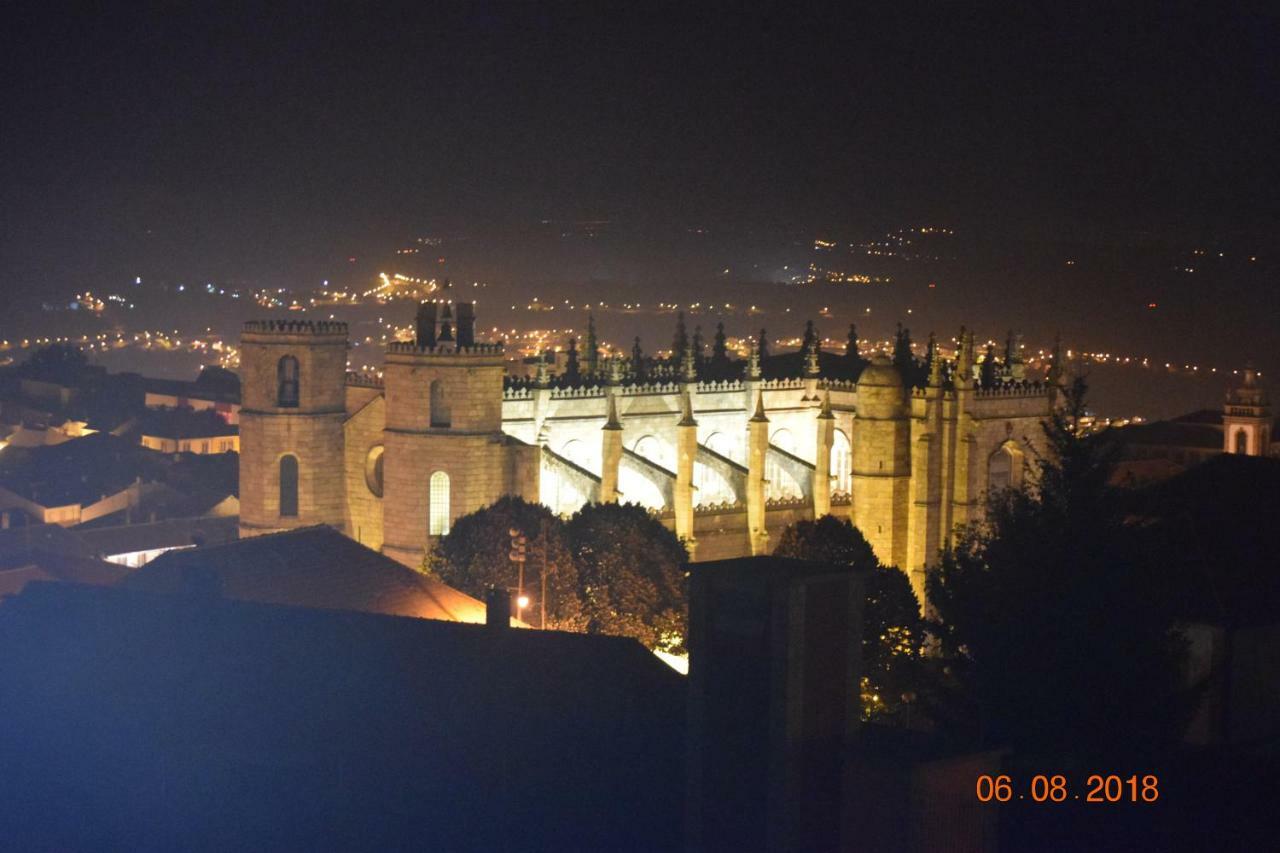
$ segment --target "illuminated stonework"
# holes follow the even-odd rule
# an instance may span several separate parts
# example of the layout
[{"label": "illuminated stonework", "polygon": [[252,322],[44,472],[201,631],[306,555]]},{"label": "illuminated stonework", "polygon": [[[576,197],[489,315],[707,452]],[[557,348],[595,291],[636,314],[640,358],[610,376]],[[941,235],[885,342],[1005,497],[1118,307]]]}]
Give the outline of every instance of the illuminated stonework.
[{"label": "illuminated stonework", "polygon": [[[628,382],[616,364],[606,364],[597,381],[572,384],[505,378],[502,346],[474,341],[472,305],[427,302],[419,312],[416,341],[388,345],[384,382],[343,373],[346,333],[342,324],[249,324],[242,339],[242,535],[318,522],[330,524],[410,566],[419,567],[435,531],[509,493],[569,514],[588,501],[615,500],[644,504],[682,537],[699,561],[768,551],[786,525],[824,512],[851,518],[883,561],[903,568],[922,594],[925,571],[956,526],[976,518],[986,490],[1020,483],[1054,399],[1054,385],[1008,381],[991,388],[978,387],[972,337],[963,335],[951,377],[935,369],[923,387],[908,388],[893,365],[876,360],[855,381],[821,377],[811,358],[800,376],[766,379],[751,367],[743,379],[704,381],[684,370],[673,378]],[[279,516],[278,460],[287,453],[299,458],[298,517]],[[281,373],[281,358],[297,359],[297,389],[292,366]]]}]

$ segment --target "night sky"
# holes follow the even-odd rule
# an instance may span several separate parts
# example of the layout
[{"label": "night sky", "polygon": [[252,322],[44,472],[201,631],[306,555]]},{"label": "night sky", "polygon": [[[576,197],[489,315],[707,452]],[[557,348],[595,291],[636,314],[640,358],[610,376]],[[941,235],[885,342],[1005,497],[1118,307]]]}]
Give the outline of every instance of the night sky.
[{"label": "night sky", "polygon": [[1280,65],[1277,13],[1260,4],[946,4],[906,14],[897,3],[861,8],[757,4],[457,4],[370,10],[352,5],[272,3],[270,11],[249,12],[224,4],[173,4],[168,10],[23,1],[3,6],[0,144],[0,293],[18,295],[147,273],[199,277],[327,276],[338,258],[386,249],[429,228],[493,233],[539,220],[607,219],[640,230],[658,224],[850,234],[933,222],[992,239],[1124,241],[1235,241],[1253,252],[1277,246]]}]

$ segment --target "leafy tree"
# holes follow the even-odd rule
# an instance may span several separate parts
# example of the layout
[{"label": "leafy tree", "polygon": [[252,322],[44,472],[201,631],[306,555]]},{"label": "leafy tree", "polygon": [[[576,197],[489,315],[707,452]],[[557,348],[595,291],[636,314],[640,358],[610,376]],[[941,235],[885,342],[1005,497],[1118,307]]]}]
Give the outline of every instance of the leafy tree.
[{"label": "leafy tree", "polygon": [[696,325],[692,340],[692,346],[696,369],[700,372],[705,362],[704,343],[700,325]]},{"label": "leafy tree", "polygon": [[531,603],[525,611],[525,620],[535,625],[539,623],[542,574],[545,566],[547,578],[547,627],[565,630],[582,630],[586,624],[578,597],[578,577],[576,565],[566,539],[564,522],[544,506],[527,502],[518,497],[504,496],[492,505],[457,519],[449,533],[440,539],[427,559],[430,570],[444,582],[477,598],[483,598],[488,586],[516,589],[519,574],[517,565],[510,560],[510,529],[518,529],[527,539],[527,559],[524,565],[524,591]]},{"label": "leafy tree", "polygon": [[759,332],[757,344],[757,352],[759,357],[762,361],[769,356],[769,344],[766,329],[762,328]]},{"label": "leafy tree", "polygon": [[893,363],[903,375],[904,379],[909,379],[916,369],[916,365],[912,350],[912,343],[909,329],[903,327],[901,323],[898,323],[895,338],[895,343],[893,357]]},{"label": "leafy tree", "polygon": [[925,692],[928,664],[923,655],[926,641],[926,627],[920,615],[920,606],[906,575],[896,568],[882,566],[864,537],[848,520],[826,515],[814,521],[800,521],[788,526],[781,535],[774,555],[851,567],[864,572],[865,594],[862,647],[864,674],[861,685],[864,717],[885,720],[906,716],[910,704]]},{"label": "leafy tree", "polygon": [[1117,492],[1109,486],[1113,452],[1076,434],[1075,425],[1084,410],[1085,383],[1078,378],[1064,393],[1065,405],[1044,424],[1049,452],[1037,459],[1033,487],[1006,490],[990,499],[984,521],[964,529],[928,581],[929,600],[939,619],[939,650],[964,701],[954,704],[952,721],[986,745],[1010,744],[1023,749],[1080,754],[1111,754],[1121,748],[1160,744],[1179,736],[1195,696],[1181,687],[1187,647],[1175,630],[1172,609],[1160,598],[1160,575],[1146,558],[1136,529],[1127,525]]},{"label": "leafy tree", "polygon": [[675,535],[638,504],[587,504],[568,521],[568,537],[578,564],[579,589],[588,632],[631,636],[650,648],[682,654],[687,632],[685,565],[689,555]]}]

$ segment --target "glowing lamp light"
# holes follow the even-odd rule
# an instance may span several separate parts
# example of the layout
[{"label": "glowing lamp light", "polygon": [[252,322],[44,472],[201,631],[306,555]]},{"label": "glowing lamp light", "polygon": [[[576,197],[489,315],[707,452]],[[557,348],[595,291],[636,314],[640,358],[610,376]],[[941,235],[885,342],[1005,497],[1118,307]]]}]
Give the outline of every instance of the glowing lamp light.
[{"label": "glowing lamp light", "polygon": [[522,610],[529,606],[530,600],[527,595],[520,595],[517,599],[517,604],[519,609]]}]

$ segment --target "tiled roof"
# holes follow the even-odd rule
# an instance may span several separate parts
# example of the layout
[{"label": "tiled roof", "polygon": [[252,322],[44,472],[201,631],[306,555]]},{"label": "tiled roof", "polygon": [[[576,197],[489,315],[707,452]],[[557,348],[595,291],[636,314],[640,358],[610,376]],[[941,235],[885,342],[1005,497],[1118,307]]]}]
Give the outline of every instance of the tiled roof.
[{"label": "tiled roof", "polygon": [[77,527],[75,533],[92,552],[106,556],[159,548],[189,546],[194,544],[219,545],[238,540],[239,519],[235,516],[170,519],[156,522],[96,528]]},{"label": "tiled roof", "polygon": [[140,590],[179,593],[193,573],[216,577],[224,596],[235,599],[317,608],[349,610],[454,621],[484,622],[484,604],[451,587],[427,578],[327,527],[319,526],[239,540],[228,544],[166,553],[132,574],[125,584]]},{"label": "tiled roof", "polygon": [[94,552],[78,534],[56,524],[37,524],[15,527],[0,531],[0,570],[30,564],[32,553],[53,554],[64,554],[88,559],[94,557]]}]

